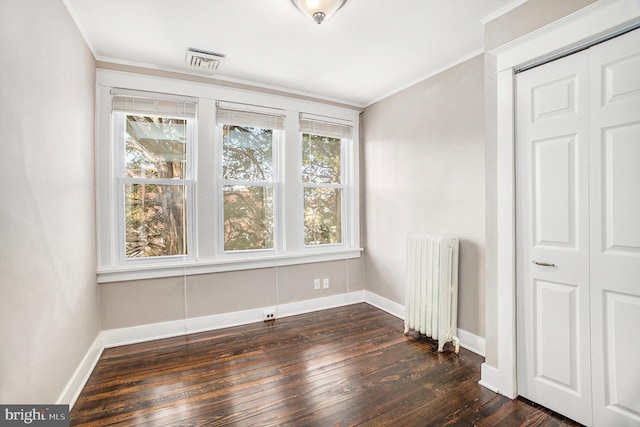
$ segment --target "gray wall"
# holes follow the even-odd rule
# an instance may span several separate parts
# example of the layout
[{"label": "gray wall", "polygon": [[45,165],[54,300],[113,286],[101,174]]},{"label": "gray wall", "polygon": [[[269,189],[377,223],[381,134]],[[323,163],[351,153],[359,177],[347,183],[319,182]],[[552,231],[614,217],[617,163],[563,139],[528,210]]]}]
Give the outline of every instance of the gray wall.
[{"label": "gray wall", "polygon": [[459,327],[478,336],[484,336],[484,249],[485,243],[484,138],[483,57],[480,55],[370,106],[364,112],[363,158],[364,170],[363,188],[365,203],[365,257],[366,289],[403,305],[405,301],[406,271],[406,240],[410,231],[427,231],[437,233],[451,233],[460,237],[459,296]]},{"label": "gray wall", "polygon": [[[497,200],[496,196],[497,182],[496,112],[497,108],[496,91],[496,73],[495,57],[487,53],[485,59],[484,85],[485,89],[485,118],[486,152],[485,156],[486,174],[486,316],[486,363],[491,366],[498,367],[497,342],[498,317],[497,296]],[[485,53],[491,50],[565,16],[595,2],[595,0],[531,0],[490,22],[485,25]]]},{"label": "gray wall", "polygon": [[61,0],[1,0],[0,5],[0,138],[2,149],[0,157],[0,327],[0,403],[54,403],[100,331],[95,261],[94,134],[95,61]]}]

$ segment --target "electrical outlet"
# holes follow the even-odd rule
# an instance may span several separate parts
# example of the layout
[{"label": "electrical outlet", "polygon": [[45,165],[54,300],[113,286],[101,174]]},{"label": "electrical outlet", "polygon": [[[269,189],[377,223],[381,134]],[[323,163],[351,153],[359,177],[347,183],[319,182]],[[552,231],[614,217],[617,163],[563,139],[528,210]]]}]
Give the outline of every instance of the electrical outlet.
[{"label": "electrical outlet", "polygon": [[320,279],[314,279],[314,288],[315,290],[319,290],[320,288]]},{"label": "electrical outlet", "polygon": [[263,311],[263,319],[265,322],[274,321],[275,319],[275,309],[267,309]]},{"label": "electrical outlet", "polygon": [[323,281],[323,289],[329,289],[329,278],[324,278]]}]

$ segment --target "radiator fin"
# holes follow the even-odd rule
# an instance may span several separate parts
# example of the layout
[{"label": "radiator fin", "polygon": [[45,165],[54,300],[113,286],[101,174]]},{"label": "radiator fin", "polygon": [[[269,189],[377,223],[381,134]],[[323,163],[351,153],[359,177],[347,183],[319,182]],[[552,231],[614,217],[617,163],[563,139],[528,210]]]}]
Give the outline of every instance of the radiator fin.
[{"label": "radiator fin", "polygon": [[405,311],[405,335],[411,330],[415,330],[438,341],[438,351],[442,352],[446,342],[453,342],[457,354],[459,347],[459,340],[457,336],[458,268],[459,241],[457,237],[446,235],[436,235],[419,232],[409,234],[407,244],[407,281]]}]

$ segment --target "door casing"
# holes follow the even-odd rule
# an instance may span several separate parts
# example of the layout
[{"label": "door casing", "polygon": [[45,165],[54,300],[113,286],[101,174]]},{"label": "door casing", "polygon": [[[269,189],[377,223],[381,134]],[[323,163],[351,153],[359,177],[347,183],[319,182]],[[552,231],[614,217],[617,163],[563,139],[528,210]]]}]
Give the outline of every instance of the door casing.
[{"label": "door casing", "polygon": [[[598,1],[579,11],[492,51],[487,52],[495,57],[497,85],[497,220],[499,226],[497,236],[497,322],[498,328],[496,337],[487,336],[487,341],[497,344],[497,367],[485,362],[482,367],[481,383],[510,398],[517,397],[516,368],[516,313],[515,308],[516,274],[515,169],[515,144],[514,71],[547,58],[555,57],[561,52],[573,51],[576,47],[590,45],[604,36],[640,25],[640,3],[635,0]],[[496,308],[495,301],[486,302],[487,312],[494,312]]]}]

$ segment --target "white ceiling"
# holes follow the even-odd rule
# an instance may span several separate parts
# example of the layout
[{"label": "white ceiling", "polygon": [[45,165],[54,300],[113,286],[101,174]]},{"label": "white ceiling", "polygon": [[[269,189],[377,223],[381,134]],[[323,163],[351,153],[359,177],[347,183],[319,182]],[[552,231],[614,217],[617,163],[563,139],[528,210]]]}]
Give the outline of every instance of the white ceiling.
[{"label": "white ceiling", "polygon": [[70,12],[98,60],[176,71],[195,72],[185,65],[186,49],[195,48],[227,55],[225,61],[215,73],[216,78],[277,88],[364,107],[482,51],[483,43],[483,19],[510,9],[524,0],[375,0],[351,0],[331,18],[319,26],[304,16],[287,0],[64,0]]}]

